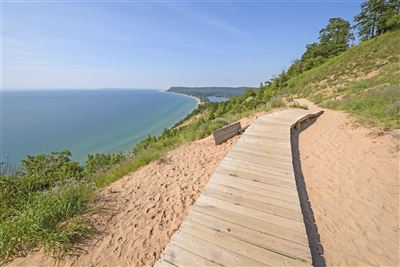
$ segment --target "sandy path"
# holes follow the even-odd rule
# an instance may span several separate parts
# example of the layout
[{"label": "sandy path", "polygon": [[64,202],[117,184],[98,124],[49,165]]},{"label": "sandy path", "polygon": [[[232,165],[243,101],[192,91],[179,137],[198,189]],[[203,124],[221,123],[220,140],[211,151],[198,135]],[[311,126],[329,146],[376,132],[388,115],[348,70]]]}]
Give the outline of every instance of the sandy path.
[{"label": "sandy path", "polygon": [[364,128],[355,128],[351,124],[351,120],[342,112],[328,110],[313,124],[300,134],[300,155],[302,168],[313,211],[324,248],[327,265],[340,266],[358,266],[362,265],[399,266],[399,138],[392,137],[394,133],[379,136],[373,130]]},{"label": "sandy path", "polygon": [[[103,233],[83,248],[88,252],[77,257],[69,257],[60,263],[60,266],[152,266],[170,240],[170,236],[176,231],[188,213],[190,208],[199,196],[202,189],[211,177],[212,173],[229,150],[238,140],[239,136],[234,137],[223,144],[216,146],[211,136],[204,139],[192,142],[171,151],[162,159],[149,164],[115,182],[98,193],[99,203],[107,203],[110,211],[93,216],[96,228]],[[53,266],[54,262],[40,251],[24,257],[14,259],[8,266]],[[241,119],[242,126],[249,125],[256,117]]]}]

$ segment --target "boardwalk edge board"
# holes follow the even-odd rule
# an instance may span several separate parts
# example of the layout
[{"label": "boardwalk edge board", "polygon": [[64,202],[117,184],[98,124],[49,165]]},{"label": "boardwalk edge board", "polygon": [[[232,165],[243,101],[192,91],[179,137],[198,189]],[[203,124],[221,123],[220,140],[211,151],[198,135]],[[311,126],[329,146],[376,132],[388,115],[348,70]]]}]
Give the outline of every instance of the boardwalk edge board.
[{"label": "boardwalk edge board", "polygon": [[293,146],[292,132],[300,128],[301,124],[323,113],[318,110],[287,109],[262,116],[243,131],[238,124],[233,124],[216,133],[218,142],[239,131],[243,133],[235,145],[220,164],[186,218],[174,234],[155,266],[241,266],[245,265],[260,266],[297,266],[326,265],[318,257],[322,252],[315,237],[315,229],[311,229],[309,225],[314,223],[307,206],[308,198],[298,175],[299,167],[293,156],[298,152]]}]

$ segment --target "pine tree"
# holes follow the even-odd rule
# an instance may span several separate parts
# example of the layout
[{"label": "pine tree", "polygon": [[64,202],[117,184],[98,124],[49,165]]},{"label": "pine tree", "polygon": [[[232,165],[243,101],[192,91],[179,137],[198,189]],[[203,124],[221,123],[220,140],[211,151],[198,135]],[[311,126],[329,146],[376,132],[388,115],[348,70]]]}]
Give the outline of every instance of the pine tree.
[{"label": "pine tree", "polygon": [[[358,28],[360,38],[363,40],[367,40],[383,33],[393,28],[393,19],[399,14],[400,8],[400,0],[367,0],[361,4],[361,12],[355,18],[356,23],[355,27]],[[396,24],[395,20],[394,24]]]},{"label": "pine tree", "polygon": [[400,21],[399,17],[400,13],[400,0],[387,0],[386,3],[385,8],[380,17],[377,24],[378,29],[378,33],[381,34],[387,31],[392,30],[393,30],[400,27]]},{"label": "pine tree", "polygon": [[329,57],[338,55],[349,48],[350,42],[354,40],[354,36],[352,32],[351,27],[349,22],[341,18],[330,18],[329,22],[325,28],[320,31],[320,38],[319,36],[320,44],[318,45],[322,46],[327,54],[321,56],[325,57]]}]

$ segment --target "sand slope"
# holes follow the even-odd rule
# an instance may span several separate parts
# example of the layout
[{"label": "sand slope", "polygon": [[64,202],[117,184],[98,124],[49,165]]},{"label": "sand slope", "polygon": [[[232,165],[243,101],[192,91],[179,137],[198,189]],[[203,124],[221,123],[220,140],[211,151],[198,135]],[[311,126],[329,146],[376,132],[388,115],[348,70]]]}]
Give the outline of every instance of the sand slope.
[{"label": "sand slope", "polygon": [[399,139],[390,134],[378,136],[375,130],[364,128],[354,128],[348,116],[341,112],[326,109],[324,114],[318,118],[316,122],[300,134],[300,154],[302,169],[311,204],[324,248],[327,265],[344,266],[376,265],[399,266]]},{"label": "sand slope", "polygon": [[[211,136],[204,139],[189,143],[169,152],[164,158],[149,164],[115,182],[97,194],[97,203],[106,203],[106,209],[92,218],[96,227],[102,234],[91,240],[83,248],[87,252],[77,257],[67,257],[59,266],[152,266],[159,257],[162,251],[169,241],[171,236],[177,229],[187,215],[191,206],[199,196],[202,189],[211,177],[212,173],[229,150],[238,140],[239,136],[234,137],[223,144],[216,146]],[[24,257],[16,258],[8,266],[52,266],[56,264],[44,254],[42,250]],[[256,118],[254,117],[240,120],[243,126],[248,125]]]},{"label": "sand slope", "polygon": [[[311,126],[300,134],[300,153],[302,169],[311,203],[325,252],[326,265],[341,266],[381,265],[392,266],[399,266],[399,140],[388,134],[378,136],[370,129],[353,127],[349,118],[341,112],[327,110]],[[107,203],[109,210],[93,217],[97,229],[103,233],[83,247],[88,252],[76,257],[70,257],[61,262],[60,266],[150,266],[154,264],[169,241],[172,234],[178,227],[199,195],[215,169],[239,137],[235,137],[223,145],[215,146],[211,137],[181,146],[170,152],[167,156],[136,171],[100,191],[98,195],[99,203]],[[55,264],[40,251],[23,258],[17,258],[8,265],[14,266],[51,266]],[[240,121],[245,125],[253,121],[254,117]],[[305,102],[311,107],[311,103]]]}]

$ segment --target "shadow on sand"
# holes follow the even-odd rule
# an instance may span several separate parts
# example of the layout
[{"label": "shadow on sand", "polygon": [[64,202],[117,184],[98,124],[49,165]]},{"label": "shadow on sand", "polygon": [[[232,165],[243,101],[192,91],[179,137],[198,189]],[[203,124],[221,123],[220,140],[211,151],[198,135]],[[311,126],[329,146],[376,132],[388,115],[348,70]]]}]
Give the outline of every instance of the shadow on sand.
[{"label": "shadow on sand", "polygon": [[318,117],[310,119],[306,122],[301,123],[301,127],[298,129],[293,128],[291,132],[291,142],[293,162],[295,177],[297,188],[299,195],[300,203],[303,215],[304,220],[313,262],[313,266],[324,267],[326,266],[325,260],[323,256],[323,247],[321,243],[314,217],[311,205],[308,195],[302,171],[301,164],[299,146],[299,137],[301,132],[305,130],[316,121]]}]

